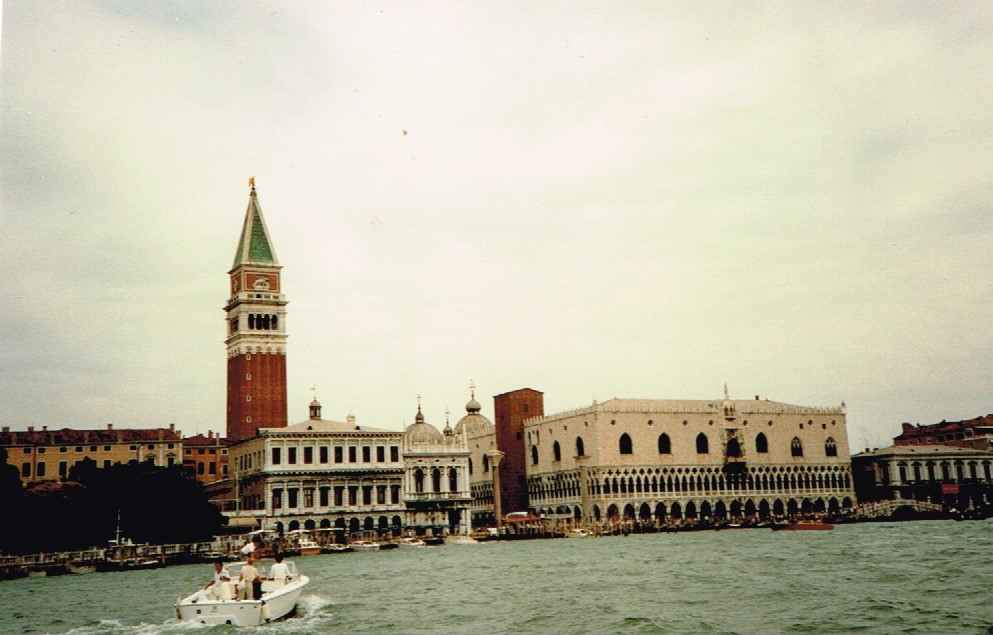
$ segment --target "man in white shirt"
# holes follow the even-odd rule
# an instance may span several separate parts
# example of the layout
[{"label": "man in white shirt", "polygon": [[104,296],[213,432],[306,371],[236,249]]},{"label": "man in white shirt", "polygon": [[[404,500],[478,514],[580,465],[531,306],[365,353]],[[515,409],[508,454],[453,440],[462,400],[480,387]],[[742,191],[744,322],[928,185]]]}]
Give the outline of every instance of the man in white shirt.
[{"label": "man in white shirt", "polygon": [[275,562],[270,568],[269,573],[269,580],[274,581],[280,586],[286,583],[290,577],[289,567],[284,563],[282,554],[277,554],[274,556]]},{"label": "man in white shirt", "polygon": [[204,588],[204,595],[206,599],[228,600],[232,598],[229,584],[230,580],[230,575],[228,571],[224,566],[221,560],[214,561],[215,572],[214,577]]}]

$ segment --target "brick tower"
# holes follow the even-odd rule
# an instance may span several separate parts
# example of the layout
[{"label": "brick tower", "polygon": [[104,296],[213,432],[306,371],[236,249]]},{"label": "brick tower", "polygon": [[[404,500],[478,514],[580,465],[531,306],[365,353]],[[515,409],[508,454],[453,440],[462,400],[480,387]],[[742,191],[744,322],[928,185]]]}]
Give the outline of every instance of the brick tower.
[{"label": "brick tower", "polygon": [[253,437],[259,427],[285,427],[287,422],[286,347],[286,307],[288,303],[282,292],[279,266],[259,205],[253,179],[250,179],[250,196],[243,227],[230,277],[230,297],[225,308],[227,323],[227,438],[232,441]]},{"label": "brick tower", "polygon": [[494,396],[494,405],[496,441],[497,449],[505,454],[500,464],[500,482],[503,513],[528,510],[529,504],[526,477],[526,456],[523,423],[526,419],[544,416],[542,392],[529,388],[524,388]]}]

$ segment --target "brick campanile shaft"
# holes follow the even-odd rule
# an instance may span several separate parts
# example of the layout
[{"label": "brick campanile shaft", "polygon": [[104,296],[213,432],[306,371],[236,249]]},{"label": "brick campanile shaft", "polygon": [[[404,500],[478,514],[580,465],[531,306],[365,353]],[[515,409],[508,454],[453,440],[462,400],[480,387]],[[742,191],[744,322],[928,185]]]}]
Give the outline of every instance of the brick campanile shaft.
[{"label": "brick campanile shaft", "polygon": [[258,427],[286,427],[288,420],[287,409],[286,358],[286,297],[282,293],[279,265],[259,205],[253,179],[250,179],[251,192],[242,231],[230,276],[230,297],[225,307],[227,326],[227,438],[235,441],[255,436]]}]

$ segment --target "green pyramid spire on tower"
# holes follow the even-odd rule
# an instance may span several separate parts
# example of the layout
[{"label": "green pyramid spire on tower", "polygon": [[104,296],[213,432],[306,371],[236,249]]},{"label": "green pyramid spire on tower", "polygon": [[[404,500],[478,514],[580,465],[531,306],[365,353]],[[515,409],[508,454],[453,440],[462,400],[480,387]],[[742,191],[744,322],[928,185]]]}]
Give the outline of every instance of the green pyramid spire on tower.
[{"label": "green pyramid spire on tower", "polygon": [[233,267],[246,264],[279,265],[271,243],[254,187],[254,177],[250,181],[251,188],[250,197],[243,228],[234,261]]}]

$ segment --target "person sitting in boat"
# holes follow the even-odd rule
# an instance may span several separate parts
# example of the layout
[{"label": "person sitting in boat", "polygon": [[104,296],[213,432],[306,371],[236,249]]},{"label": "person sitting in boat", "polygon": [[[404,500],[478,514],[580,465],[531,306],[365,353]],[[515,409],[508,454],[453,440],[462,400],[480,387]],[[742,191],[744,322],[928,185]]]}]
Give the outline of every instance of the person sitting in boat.
[{"label": "person sitting in boat", "polygon": [[289,580],[290,576],[289,567],[284,563],[282,554],[278,553],[274,556],[275,562],[270,568],[268,580],[277,582],[277,586],[282,586]]},{"label": "person sitting in boat", "polygon": [[225,568],[222,560],[218,559],[214,563],[215,572],[212,580],[204,587],[203,592],[205,599],[227,600],[231,600],[230,575],[227,569]]},{"label": "person sitting in boat", "polygon": [[254,565],[255,559],[254,553],[249,553],[247,563],[242,567],[238,583],[238,600],[257,599],[261,599],[261,586],[262,580],[257,569]]}]

